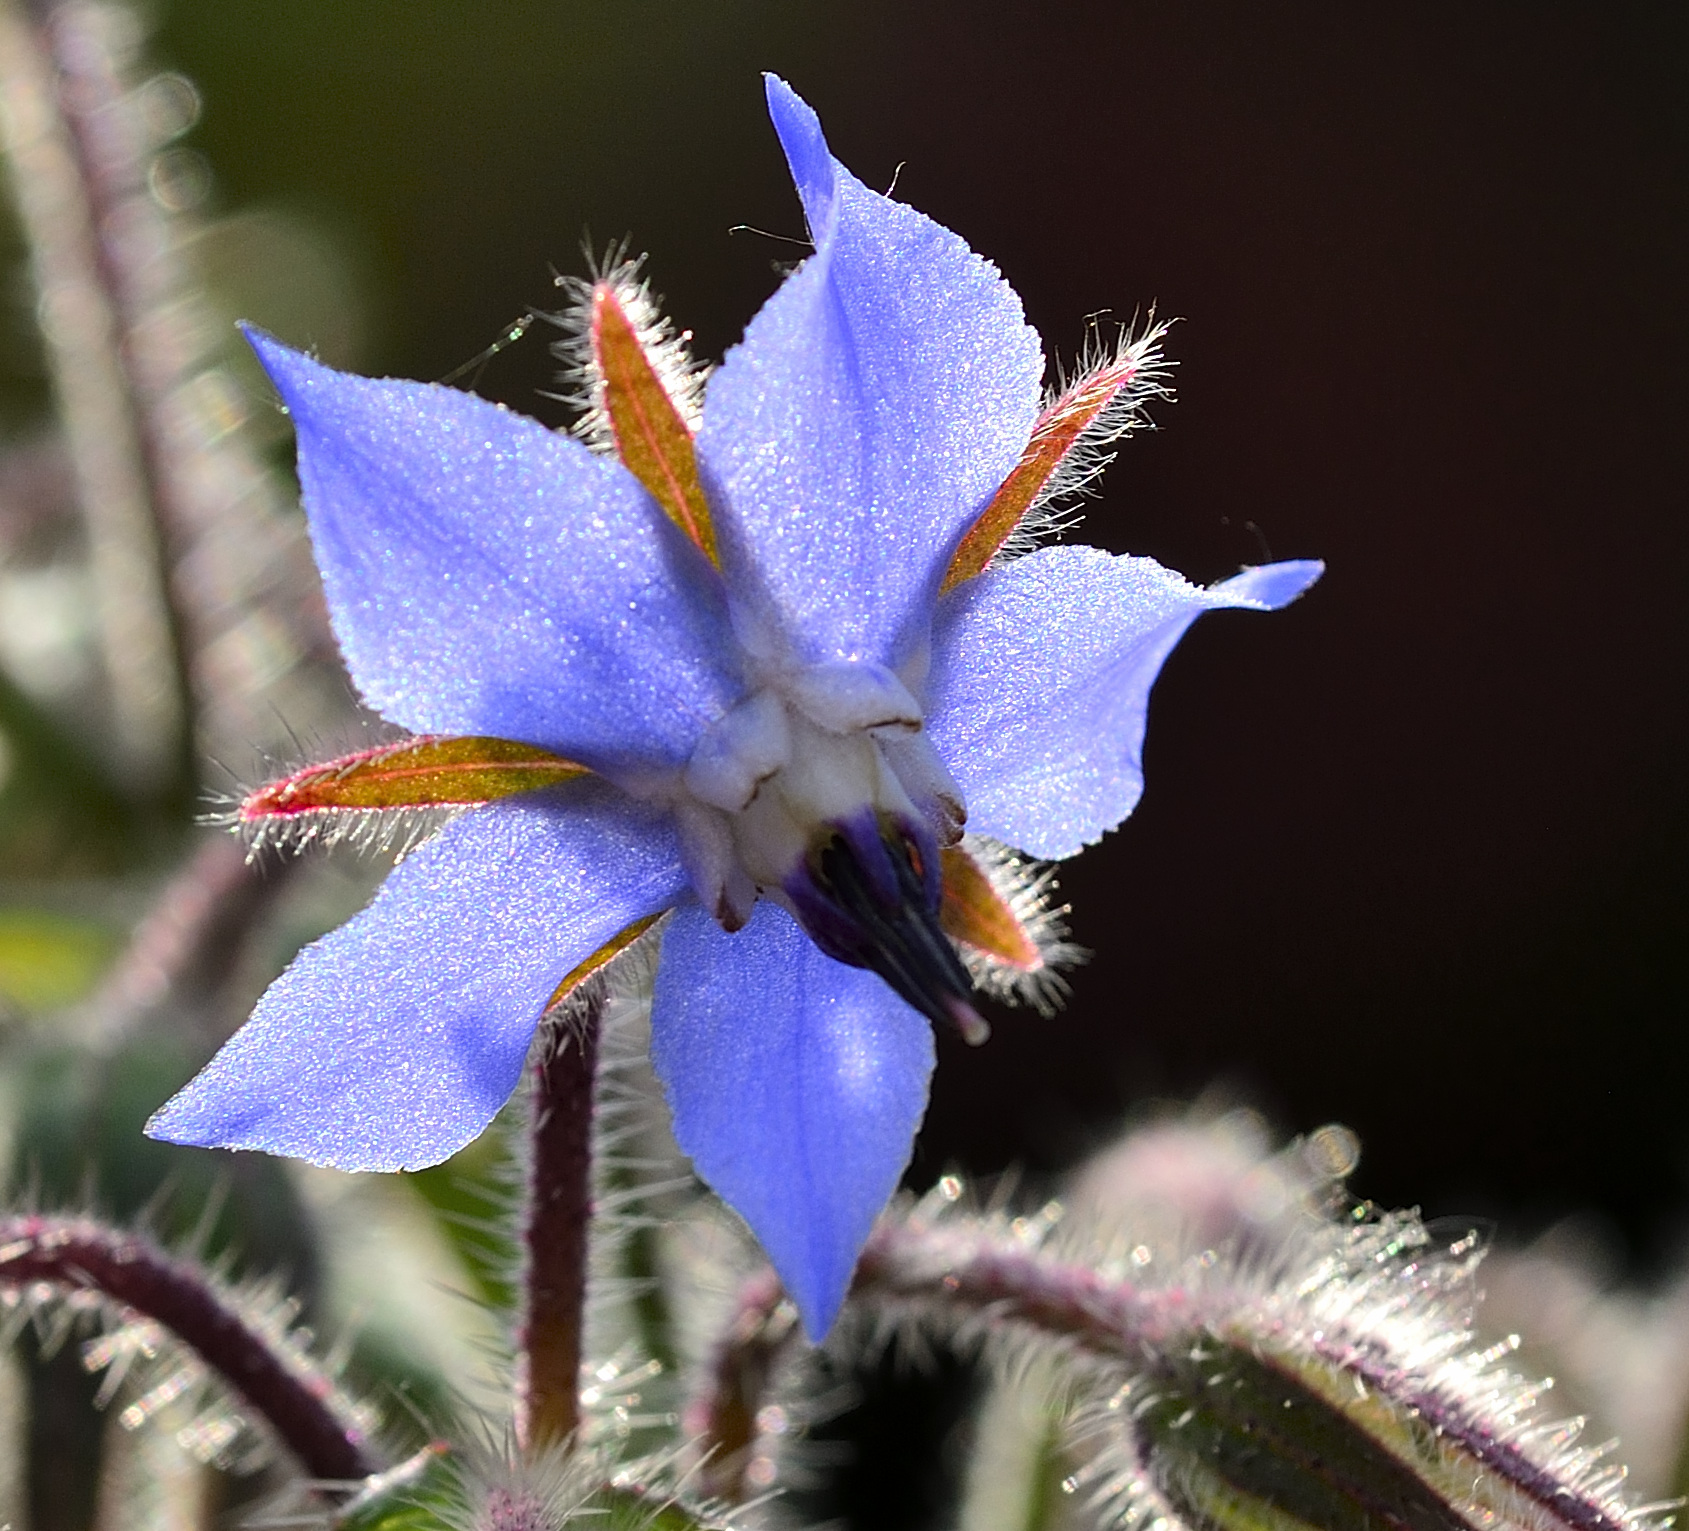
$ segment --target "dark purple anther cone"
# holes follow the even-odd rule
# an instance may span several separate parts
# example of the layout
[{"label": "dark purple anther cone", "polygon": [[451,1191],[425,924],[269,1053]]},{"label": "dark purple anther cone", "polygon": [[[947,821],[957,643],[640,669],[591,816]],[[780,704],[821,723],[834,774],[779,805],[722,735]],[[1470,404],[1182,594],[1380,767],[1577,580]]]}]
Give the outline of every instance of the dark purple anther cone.
[{"label": "dark purple anther cone", "polygon": [[973,1005],[974,983],[939,922],[940,886],[937,842],[927,826],[901,817],[867,812],[835,825],[784,885],[794,911],[815,944],[835,960],[876,972],[903,999],[937,1025],[950,1025],[971,1045],[987,1040],[989,1029]]}]

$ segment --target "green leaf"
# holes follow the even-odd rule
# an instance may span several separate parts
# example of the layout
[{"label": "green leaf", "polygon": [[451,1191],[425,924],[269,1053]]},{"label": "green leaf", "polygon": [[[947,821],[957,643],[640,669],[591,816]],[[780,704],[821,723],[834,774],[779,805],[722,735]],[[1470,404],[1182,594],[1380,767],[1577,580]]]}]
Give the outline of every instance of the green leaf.
[{"label": "green leaf", "polygon": [[114,933],[102,924],[29,907],[0,908],[0,998],[23,1010],[40,1011],[67,1006],[90,993],[118,945]]}]

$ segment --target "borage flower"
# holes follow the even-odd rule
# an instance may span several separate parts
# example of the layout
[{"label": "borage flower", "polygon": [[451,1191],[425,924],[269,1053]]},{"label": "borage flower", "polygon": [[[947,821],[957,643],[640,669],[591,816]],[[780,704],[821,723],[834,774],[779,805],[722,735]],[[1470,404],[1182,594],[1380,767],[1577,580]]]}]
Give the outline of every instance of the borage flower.
[{"label": "borage flower", "polygon": [[257,334],[252,340],[292,414],[310,533],[346,664],[367,703],[417,738],[298,774],[247,799],[247,822],[309,822],[412,804],[470,807],[399,864],[364,913],[302,952],[218,1056],[149,1124],[153,1135],[184,1143],[268,1150],[350,1170],[394,1170],[438,1163],[480,1133],[514,1089],[538,1022],[582,979],[665,914],[652,1008],[652,1051],[680,1143],[702,1176],[754,1229],[816,1337],[830,1328],[869,1228],[898,1183],[927,1100],[935,1023],[981,1037],[974,986],[1038,991],[1052,964],[1026,858],[1066,858],[1119,823],[1138,801],[1146,696],[1161,663],[1193,618],[1216,607],[1281,607],[1319,575],[1315,562],[1270,564],[1203,590],[1149,561],[1072,545],[1025,549],[1028,518],[1081,475],[1154,386],[1154,334],[1105,358],[1040,406],[1041,343],[996,269],[922,214],[867,189],[830,156],[814,112],[772,77],[767,99],[815,244],[701,390],[625,268],[584,290],[581,346],[589,377],[588,444],[444,386],[344,376]]}]

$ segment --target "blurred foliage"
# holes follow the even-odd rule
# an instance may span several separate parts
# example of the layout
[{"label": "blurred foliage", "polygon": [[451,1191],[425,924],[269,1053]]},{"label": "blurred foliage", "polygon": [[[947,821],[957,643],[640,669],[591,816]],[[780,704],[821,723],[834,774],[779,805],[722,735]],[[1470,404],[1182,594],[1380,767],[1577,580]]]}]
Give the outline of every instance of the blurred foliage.
[{"label": "blurred foliage", "polygon": [[22,1009],[40,1011],[66,1006],[88,994],[117,947],[117,934],[106,924],[26,907],[0,908],[0,999]]}]

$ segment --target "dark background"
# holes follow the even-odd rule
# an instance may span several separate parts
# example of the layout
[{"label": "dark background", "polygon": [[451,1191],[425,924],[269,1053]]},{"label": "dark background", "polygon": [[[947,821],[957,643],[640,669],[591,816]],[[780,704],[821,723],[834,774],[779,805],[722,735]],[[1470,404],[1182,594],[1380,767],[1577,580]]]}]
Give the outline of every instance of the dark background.
[{"label": "dark background", "polygon": [[[1675,1253],[1689,1199],[1689,925],[1686,914],[1684,362],[1689,11],[1679,4],[1062,3],[805,3],[801,0],[172,0],[152,47],[199,82],[207,107],[193,142],[217,173],[211,212],[279,208],[335,251],[357,318],[262,311],[286,338],[370,371],[440,378],[471,359],[529,305],[554,303],[550,270],[580,271],[580,242],[629,236],[703,354],[720,355],[798,250],[729,226],[803,232],[762,107],[758,70],[780,70],[817,106],[845,163],[944,222],[1003,267],[1055,357],[1072,357],[1092,311],[1172,315],[1179,400],[1124,449],[1082,535],[1210,580],[1268,556],[1324,556],[1328,578],[1288,614],[1206,618],[1169,664],[1152,713],[1146,800],[1132,821],[1064,873],[1077,937],[1098,952],[1061,1017],[1006,1014],[983,1051],[946,1047],[916,1170],[1064,1164],[1146,1102],[1222,1087],[1291,1132],[1339,1118],[1362,1134],[1361,1192],[1438,1213],[1492,1213],[1517,1237],[1574,1208],[1601,1208],[1636,1269]],[[535,334],[490,362],[480,389],[555,422],[546,344]]]}]

